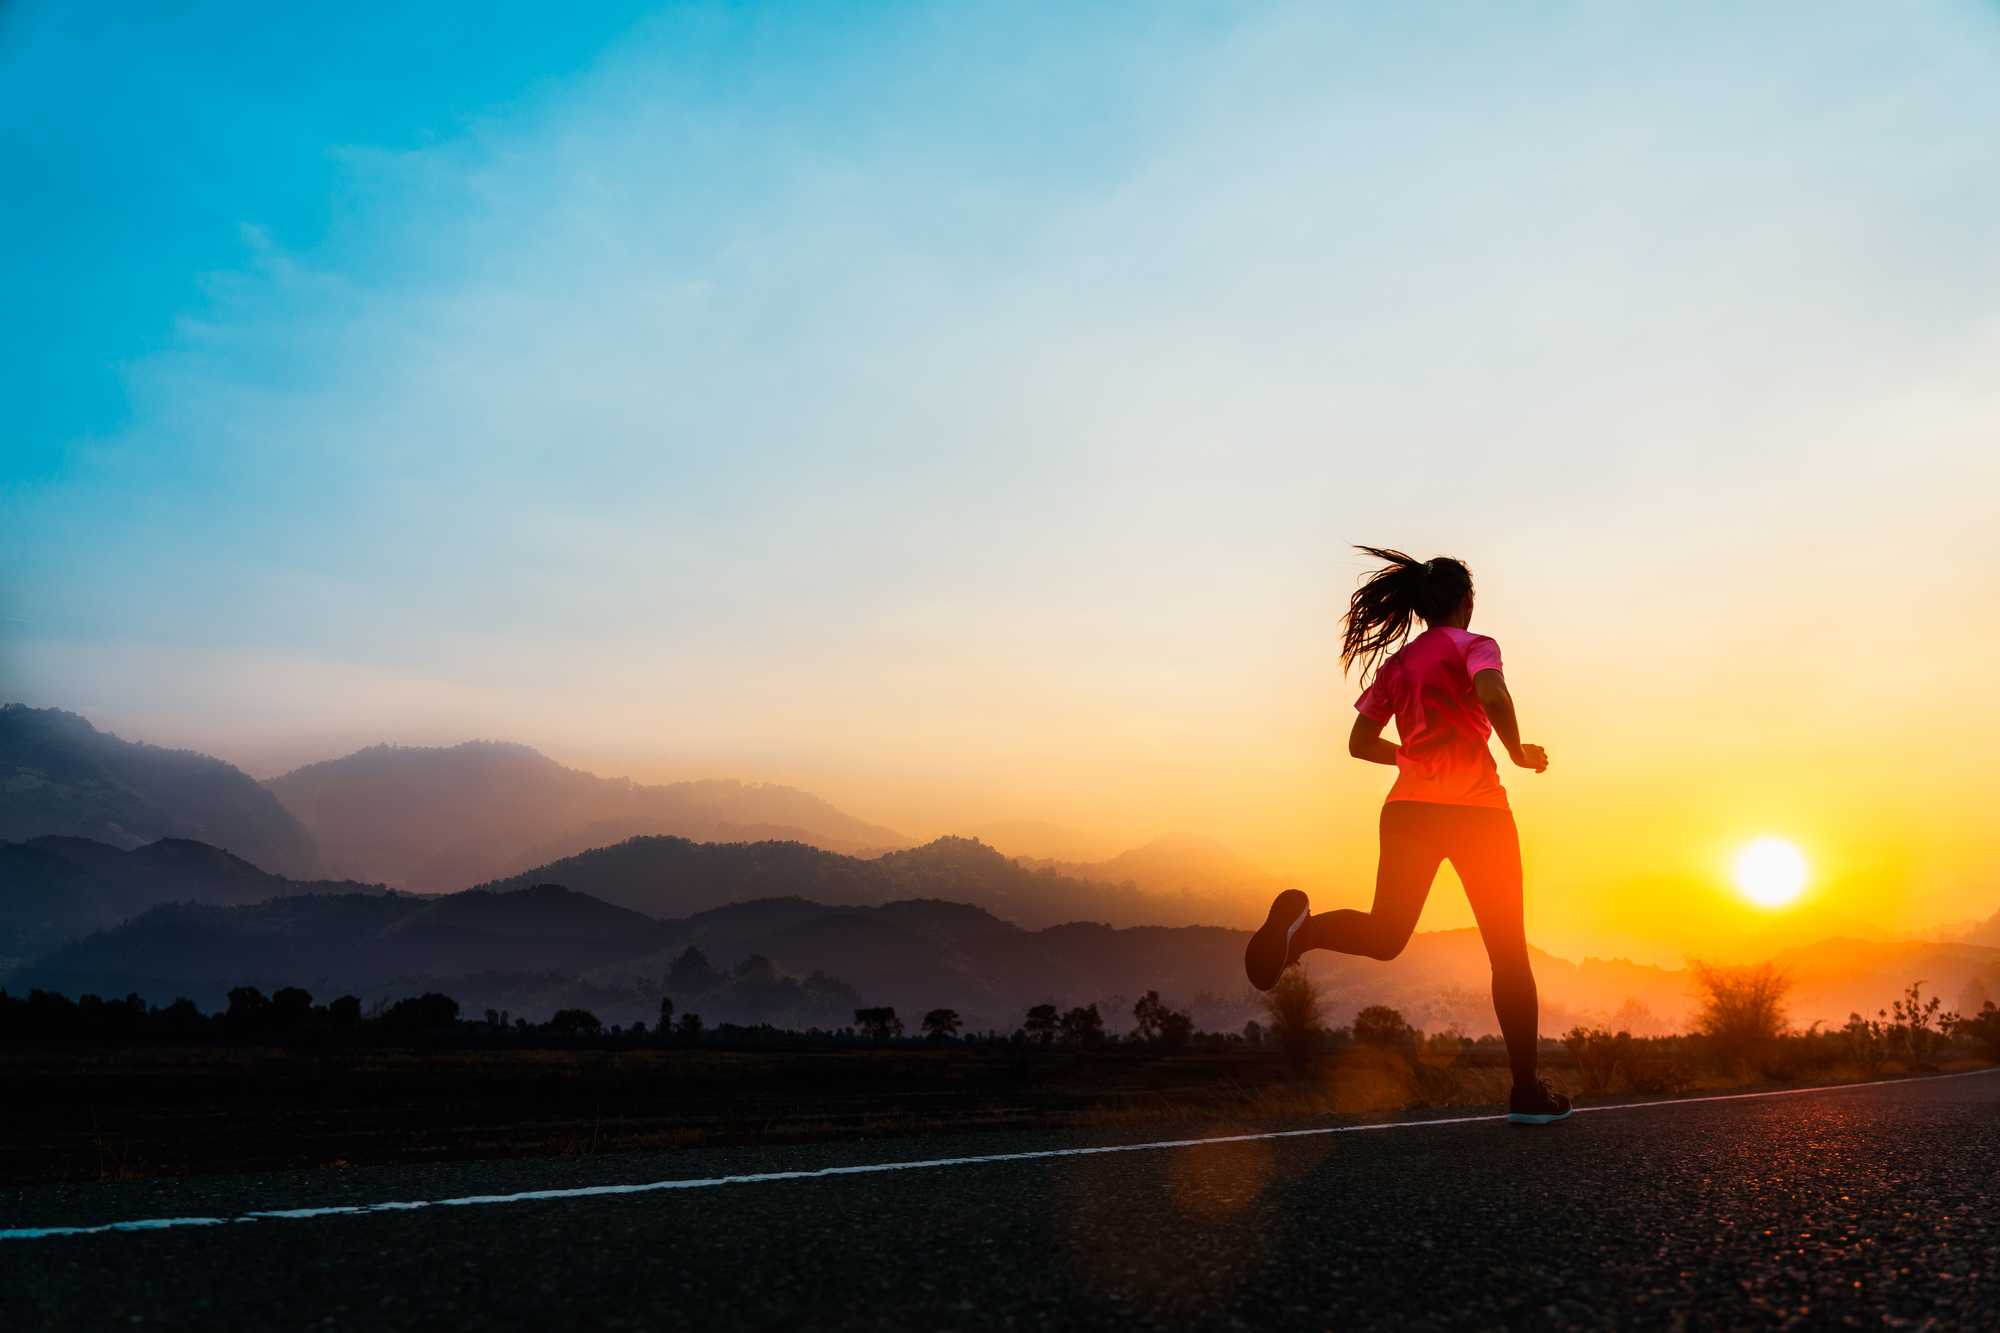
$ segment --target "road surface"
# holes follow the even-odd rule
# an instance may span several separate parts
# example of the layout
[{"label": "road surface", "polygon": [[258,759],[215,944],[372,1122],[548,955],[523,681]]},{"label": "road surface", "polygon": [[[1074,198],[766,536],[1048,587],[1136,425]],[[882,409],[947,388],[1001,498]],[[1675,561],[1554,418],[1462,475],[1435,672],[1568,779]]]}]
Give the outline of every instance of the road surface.
[{"label": "road surface", "polygon": [[[1595,1109],[1548,1130],[1462,1119],[1148,1148],[1146,1132],[1017,1134],[18,1189],[0,1193],[0,1328],[703,1328],[1838,1327],[2000,1328],[2000,1070],[1974,1074],[1766,1096]],[[58,1230],[135,1222],[147,1228],[69,1233]],[[233,1221],[269,1209],[302,1215]],[[1217,1124],[1199,1137],[1245,1132]]]}]

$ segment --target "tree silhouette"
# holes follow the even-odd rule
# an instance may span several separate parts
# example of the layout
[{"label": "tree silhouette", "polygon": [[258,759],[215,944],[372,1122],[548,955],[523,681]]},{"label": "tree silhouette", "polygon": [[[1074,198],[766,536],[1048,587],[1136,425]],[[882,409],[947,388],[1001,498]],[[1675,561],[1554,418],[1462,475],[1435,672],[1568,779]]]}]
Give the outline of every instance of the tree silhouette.
[{"label": "tree silhouette", "polygon": [[1262,997],[1271,1022],[1270,1033],[1295,1071],[1302,1070],[1323,1028],[1319,989],[1302,968],[1295,964],[1286,968],[1273,988]]},{"label": "tree silhouette", "polygon": [[1134,1036],[1141,1041],[1153,1041],[1159,1036],[1161,1015],[1166,1008],[1156,990],[1148,990],[1133,1007],[1133,1014],[1135,1022]]},{"label": "tree silhouette", "polygon": [[677,1031],[681,1039],[688,1044],[696,1044],[700,1041],[704,1027],[701,1017],[698,1013],[689,1012],[682,1014],[677,1026]]},{"label": "tree silhouette", "polygon": [[956,1010],[948,1008],[939,1008],[927,1012],[922,1021],[922,1029],[928,1037],[934,1040],[946,1040],[959,1034],[961,1027],[961,1018]]},{"label": "tree silhouette", "polygon": [[1407,1047],[1415,1044],[1416,1031],[1408,1024],[1400,1011],[1385,1005],[1371,1005],[1357,1012],[1352,1028],[1354,1040],[1362,1044],[1392,1047]]},{"label": "tree silhouette", "polygon": [[589,1011],[581,1008],[566,1008],[556,1012],[549,1021],[548,1028],[559,1036],[573,1037],[599,1034],[603,1028],[601,1020]]},{"label": "tree silhouette", "polygon": [[312,1012],[312,998],[309,992],[296,986],[288,986],[278,990],[272,995],[268,1012],[268,1022],[272,1030],[282,1033],[294,1031],[302,1027],[310,1020]]},{"label": "tree silhouette", "polygon": [[1190,1014],[1173,1009],[1161,1001],[1158,992],[1149,990],[1134,1006],[1135,1036],[1142,1041],[1160,1041],[1171,1049],[1178,1049],[1186,1045],[1192,1034],[1194,1024]]},{"label": "tree silhouette", "polygon": [[1690,959],[1690,965],[1703,992],[1703,1003],[1695,1023],[1721,1061],[1738,1066],[1759,1059],[1787,1029],[1784,1001],[1792,983],[1788,975],[1770,963],[1749,967],[1719,967]]},{"label": "tree silhouette", "polygon": [[703,952],[691,944],[671,963],[666,980],[668,989],[683,996],[700,994],[716,986],[722,979]]},{"label": "tree silhouette", "polygon": [[879,1043],[902,1034],[903,1026],[893,1007],[881,1007],[859,1008],[854,1011],[854,1023],[875,1041]]},{"label": "tree silhouette", "polygon": [[1050,1044],[1056,1036],[1060,1021],[1060,1016],[1055,1004],[1044,1003],[1031,1007],[1027,1012],[1023,1028],[1028,1037],[1045,1046]]},{"label": "tree silhouette", "polygon": [[256,1034],[266,1027],[271,1001],[256,987],[243,986],[234,988],[228,994],[228,1006],[224,1017],[225,1029],[233,1036],[242,1037]]},{"label": "tree silhouette", "polygon": [[672,1031],[674,1004],[670,997],[662,996],[659,1003],[658,1018],[656,1033],[663,1038],[669,1036]]},{"label": "tree silhouette", "polygon": [[448,1028],[458,1020],[459,1006],[455,999],[437,992],[430,992],[417,997],[408,997],[398,1000],[381,1015],[380,1021],[387,1030],[411,1034],[432,1032]]},{"label": "tree silhouette", "polygon": [[1084,1045],[1095,1045],[1102,1041],[1104,1033],[1103,1020],[1095,1003],[1088,1006],[1072,1008],[1063,1014],[1059,1024],[1061,1039],[1065,1044]]}]

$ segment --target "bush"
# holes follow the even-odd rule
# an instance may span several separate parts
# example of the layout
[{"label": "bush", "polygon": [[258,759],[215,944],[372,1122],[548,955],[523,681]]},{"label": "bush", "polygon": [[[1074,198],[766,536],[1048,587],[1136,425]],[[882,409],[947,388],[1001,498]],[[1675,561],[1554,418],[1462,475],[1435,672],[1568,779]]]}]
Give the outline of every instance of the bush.
[{"label": "bush", "polygon": [[1954,1036],[1971,1041],[1982,1049],[1987,1058],[2000,1062],[2000,1009],[1989,999],[1977,1014],[1959,1018],[1953,1028]]},{"label": "bush", "polygon": [[1587,1093],[1600,1094],[1610,1090],[1615,1071],[1626,1062],[1633,1040],[1628,1032],[1620,1032],[1614,1035],[1601,1028],[1593,1029],[1577,1026],[1564,1036],[1563,1043],[1576,1060]]},{"label": "bush", "polygon": [[1263,1003],[1271,1020],[1269,1035],[1296,1071],[1303,1068],[1324,1027],[1319,988],[1301,967],[1295,964],[1285,969],[1275,986],[1263,996]]},{"label": "bush", "polygon": [[1733,1069],[1755,1064],[1765,1058],[1787,1027],[1784,998],[1791,988],[1791,978],[1771,964],[1743,967],[1718,967],[1692,959],[1690,965],[1702,992],[1702,1006],[1696,1020],[1697,1030],[1706,1038],[1717,1062]]},{"label": "bush", "polygon": [[1957,1025],[1958,1015],[1940,1015],[1942,1000],[1934,995],[1926,1003],[1921,996],[1922,981],[1911,983],[1904,997],[1893,1002],[1890,1013],[1891,1022],[1887,1034],[1891,1047],[1909,1070],[1914,1071],[1933,1067],[1935,1055],[1946,1031]]}]

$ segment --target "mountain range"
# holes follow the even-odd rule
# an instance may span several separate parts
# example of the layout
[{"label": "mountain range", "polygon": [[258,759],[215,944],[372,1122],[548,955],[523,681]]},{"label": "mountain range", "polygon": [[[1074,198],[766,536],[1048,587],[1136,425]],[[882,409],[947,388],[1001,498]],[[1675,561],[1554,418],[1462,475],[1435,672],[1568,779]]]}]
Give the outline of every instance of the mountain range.
[{"label": "mountain range", "polygon": [[[612,1022],[652,1018],[662,995],[715,1021],[840,1025],[859,1004],[890,1004],[911,1018],[937,1005],[957,1008],[974,1029],[1012,1030],[1029,1005],[1099,1003],[1113,1027],[1121,1026],[1135,997],[1154,989],[1211,1028],[1233,1029],[1260,1012],[1240,973],[1245,932],[1214,926],[1114,926],[1081,920],[1029,929],[968,903],[921,897],[874,903],[831,903],[773,895],[668,916],[546,883],[427,895],[358,891],[351,885],[306,886],[256,905],[169,902],[0,975],[0,986],[143,996],[162,1004],[181,994],[213,1007],[233,985],[301,985],[323,997],[349,991],[375,1002],[435,989],[454,995],[468,1010],[503,1009],[537,1017],[577,1004]],[[1917,979],[1949,1003],[2000,994],[2000,950],[1956,943],[1830,940],[1777,958],[1793,979],[1791,1020],[1837,1024],[1853,1009],[1872,1013]],[[1391,1003],[1422,1028],[1480,1034],[1492,1028],[1484,949],[1475,930],[1420,932],[1394,964],[1320,953],[1307,960],[1336,1023],[1367,1004]],[[1684,1029],[1694,997],[1687,972],[1608,959],[1573,962],[1535,951],[1544,1032],[1595,1022],[1643,1033]],[[805,855],[830,856],[791,843],[720,849],[742,855],[733,884],[748,891]],[[715,849],[679,840],[644,840],[698,861]],[[256,892],[255,870],[237,866],[237,892]],[[934,849],[949,858],[969,854],[950,840]],[[974,843],[973,857],[1012,864]],[[161,858],[203,855],[170,845]]]},{"label": "mountain range", "polygon": [[367,893],[372,887],[346,882],[292,880],[263,870],[226,851],[198,841],[165,838],[131,850],[84,838],[47,836],[0,844],[0,967],[37,956],[90,933],[116,925],[160,904],[191,901],[217,907],[263,903],[277,898],[326,893]]},{"label": "mountain range", "polygon": [[700,843],[677,837],[641,837],[580,853],[480,887],[503,891],[551,881],[617,904],[654,915],[682,915],[760,898],[795,896],[828,906],[878,905],[906,898],[936,898],[972,905],[1030,930],[1075,921],[1095,921],[1115,926],[1220,924],[1255,915],[1244,899],[1218,894],[1153,892],[1128,882],[1110,883],[1028,866],[972,839],[952,837],[870,858],[845,856],[794,842],[740,844]]},{"label": "mountain range", "polygon": [[[202,840],[272,871],[295,878],[327,877],[423,892],[442,892],[541,873],[535,868],[637,837],[672,837],[704,843],[788,842],[861,860],[916,848],[904,834],[848,814],[811,793],[776,784],[710,780],[651,785],[571,769],[527,746],[488,740],[438,748],[379,745],[299,768],[262,783],[217,758],[123,741],[71,713],[8,704],[0,713],[0,838],[16,841],[51,835],[85,837],[131,849],[163,837]],[[809,894],[828,902],[872,902],[945,890],[1030,926],[1087,916],[1117,924],[1200,924],[1237,920],[1275,887],[1274,879],[1210,840],[1172,834],[1111,858],[1029,861],[1018,871],[971,839],[952,842],[961,854],[930,852],[909,866],[892,859],[871,871],[800,856],[779,870],[807,878],[765,882],[766,891]],[[1039,845],[1081,847],[1081,837],[1063,829],[1018,823],[996,826],[1010,839],[1033,835]],[[666,906],[692,911],[744,896],[735,890],[705,897],[691,888]],[[658,896],[593,884],[576,887],[658,911]],[[610,865],[594,861],[574,872],[587,877]]]},{"label": "mountain range", "polygon": [[295,770],[264,784],[316,839],[326,866],[340,875],[423,891],[445,891],[507,876],[585,849],[644,834],[670,834],[698,840],[738,842],[788,839],[849,852],[881,851],[910,844],[900,833],[853,817],[805,791],[779,785],[715,779],[651,786],[570,769],[525,745],[482,741],[437,748],[380,745]]},{"label": "mountain range", "polygon": [[261,867],[285,875],[317,874],[317,856],[312,837],[271,792],[234,766],[206,755],[127,741],[97,729],[76,713],[11,704],[0,705],[0,841],[19,841],[48,835],[86,838],[120,848],[133,848],[164,838],[198,840],[229,851]]}]

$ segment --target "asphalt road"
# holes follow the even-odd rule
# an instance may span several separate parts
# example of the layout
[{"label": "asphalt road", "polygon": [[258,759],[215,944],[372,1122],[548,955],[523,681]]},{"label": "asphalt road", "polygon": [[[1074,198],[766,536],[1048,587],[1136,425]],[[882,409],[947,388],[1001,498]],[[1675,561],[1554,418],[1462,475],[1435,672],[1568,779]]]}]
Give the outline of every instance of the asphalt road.
[{"label": "asphalt road", "polygon": [[[0,1328],[929,1328],[2000,1327],[2000,1072],[1756,1098],[1599,1110],[1543,1130],[1484,1121],[562,1198],[0,1240]],[[970,1137],[23,1189],[0,1193],[0,1230],[181,1217],[234,1217],[250,1210],[372,1204],[1148,1141],[1158,1133]]]}]

